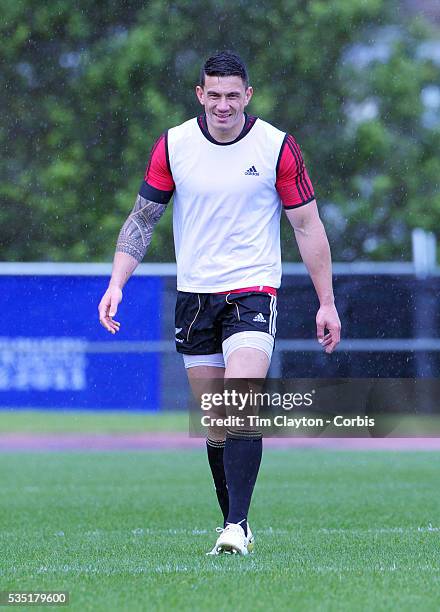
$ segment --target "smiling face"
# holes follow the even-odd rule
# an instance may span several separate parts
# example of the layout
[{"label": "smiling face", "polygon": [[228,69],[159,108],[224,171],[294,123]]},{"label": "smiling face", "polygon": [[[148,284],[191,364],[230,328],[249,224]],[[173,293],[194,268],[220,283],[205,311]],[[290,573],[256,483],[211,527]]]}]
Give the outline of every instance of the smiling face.
[{"label": "smiling face", "polygon": [[244,109],[251,99],[253,92],[252,87],[246,87],[244,81],[238,76],[213,76],[205,75],[205,81],[204,86],[198,85],[196,88],[196,93],[200,102],[204,107],[209,131],[214,138],[219,141],[225,142],[236,139],[244,125]]}]

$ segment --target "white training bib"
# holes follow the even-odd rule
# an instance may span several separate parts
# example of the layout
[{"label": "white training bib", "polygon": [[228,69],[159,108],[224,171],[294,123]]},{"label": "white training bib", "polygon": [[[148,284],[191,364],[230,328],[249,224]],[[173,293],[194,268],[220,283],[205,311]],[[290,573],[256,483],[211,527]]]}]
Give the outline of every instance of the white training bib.
[{"label": "white training bib", "polygon": [[168,130],[168,149],[170,169],[175,183],[173,219],[174,236],[177,266],[177,287],[179,291],[205,293],[218,292],[258,285],[279,287],[281,280],[280,224],[281,202],[275,186],[278,159],[285,134],[261,119],[257,119],[249,131],[232,143],[217,144],[206,137],[195,118]]}]

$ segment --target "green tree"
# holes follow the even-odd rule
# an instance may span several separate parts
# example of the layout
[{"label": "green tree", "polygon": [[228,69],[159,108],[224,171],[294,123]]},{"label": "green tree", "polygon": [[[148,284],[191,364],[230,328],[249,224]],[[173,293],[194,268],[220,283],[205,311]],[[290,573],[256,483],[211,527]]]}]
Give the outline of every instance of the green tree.
[{"label": "green tree", "polygon": [[[435,109],[428,125],[422,91],[435,91],[440,67],[420,52],[422,42],[432,35],[424,24],[408,25],[396,11],[397,3],[381,0],[287,0],[253,3],[224,0],[181,0],[166,4],[159,1],[96,2],[57,0],[46,5],[32,0],[2,0],[0,98],[3,114],[0,120],[0,143],[5,154],[0,161],[0,237],[2,259],[96,261],[111,259],[118,230],[133,204],[152,143],[162,131],[200,112],[193,91],[201,63],[213,49],[234,48],[248,63],[256,94],[249,111],[294,134],[302,147],[331,240],[334,259],[408,258],[409,232],[414,225],[436,230],[440,208],[438,187],[440,130]],[[148,260],[168,260],[172,257],[171,206],[156,230]],[[284,257],[298,258],[290,232],[284,227]],[[383,56],[374,57],[378,47]]]}]

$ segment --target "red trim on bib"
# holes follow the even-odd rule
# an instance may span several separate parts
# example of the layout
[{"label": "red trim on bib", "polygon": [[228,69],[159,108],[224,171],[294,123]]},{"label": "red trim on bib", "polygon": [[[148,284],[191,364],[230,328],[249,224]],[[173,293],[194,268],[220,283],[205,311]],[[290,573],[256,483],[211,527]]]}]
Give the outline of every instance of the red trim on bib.
[{"label": "red trim on bib", "polygon": [[269,286],[260,285],[256,286],[249,287],[230,290],[231,291],[216,292],[216,294],[221,295],[232,294],[236,293],[259,292],[265,293],[276,296],[278,291],[274,288]]},{"label": "red trim on bib", "polygon": [[310,202],[315,198],[313,187],[306,169],[300,148],[296,141],[292,136],[287,134],[282,144],[277,164],[276,173],[276,182],[275,186],[282,201],[284,208],[291,209],[301,206]]},{"label": "red trim on bib", "polygon": [[175,189],[174,181],[171,172],[168,153],[167,131],[158,138],[152,148],[144,177],[145,182],[152,187],[158,190],[167,192]]}]

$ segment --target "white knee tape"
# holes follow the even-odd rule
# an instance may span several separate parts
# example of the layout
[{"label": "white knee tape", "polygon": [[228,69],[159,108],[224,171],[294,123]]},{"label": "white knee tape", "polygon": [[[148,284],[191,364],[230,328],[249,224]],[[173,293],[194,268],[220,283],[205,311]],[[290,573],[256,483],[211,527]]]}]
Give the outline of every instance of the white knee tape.
[{"label": "white knee tape", "polygon": [[217,354],[199,355],[193,355],[183,354],[184,365],[186,369],[199,366],[208,366],[221,368],[225,368],[225,364],[222,352]]},{"label": "white knee tape", "polygon": [[226,339],[222,344],[224,359],[226,365],[230,355],[236,350],[240,348],[251,348],[263,351],[267,356],[270,364],[274,346],[274,337],[268,333],[256,331],[245,331],[236,333]]}]

